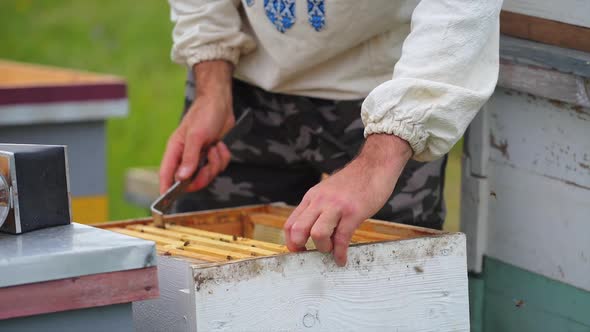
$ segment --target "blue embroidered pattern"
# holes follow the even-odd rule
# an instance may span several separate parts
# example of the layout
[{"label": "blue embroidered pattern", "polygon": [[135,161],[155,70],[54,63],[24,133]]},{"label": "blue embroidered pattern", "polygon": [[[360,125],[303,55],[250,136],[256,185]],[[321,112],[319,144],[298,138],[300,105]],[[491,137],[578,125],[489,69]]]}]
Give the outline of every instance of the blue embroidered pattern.
[{"label": "blue embroidered pattern", "polygon": [[254,5],[254,0],[246,0],[246,3],[248,7],[250,7]]},{"label": "blue embroidered pattern", "polygon": [[310,24],[316,31],[320,31],[325,25],[325,4],[324,0],[307,0],[308,15],[308,19]]},{"label": "blue embroidered pattern", "polygon": [[295,12],[295,0],[264,0],[264,8],[267,16],[279,32],[284,33],[288,29],[292,27],[295,22],[296,17]]}]

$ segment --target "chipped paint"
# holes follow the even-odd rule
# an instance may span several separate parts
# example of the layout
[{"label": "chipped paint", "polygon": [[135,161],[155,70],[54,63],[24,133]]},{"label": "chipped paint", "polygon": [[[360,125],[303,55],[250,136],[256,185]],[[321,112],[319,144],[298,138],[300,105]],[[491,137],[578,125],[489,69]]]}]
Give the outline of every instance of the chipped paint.
[{"label": "chipped paint", "polygon": [[590,189],[590,129],[587,122],[578,120],[580,116],[586,117],[590,114],[587,109],[568,104],[558,101],[539,98],[532,100],[524,94],[513,92],[511,96],[500,91],[490,99],[488,106],[490,113],[490,159],[515,168],[529,171],[579,188]]}]

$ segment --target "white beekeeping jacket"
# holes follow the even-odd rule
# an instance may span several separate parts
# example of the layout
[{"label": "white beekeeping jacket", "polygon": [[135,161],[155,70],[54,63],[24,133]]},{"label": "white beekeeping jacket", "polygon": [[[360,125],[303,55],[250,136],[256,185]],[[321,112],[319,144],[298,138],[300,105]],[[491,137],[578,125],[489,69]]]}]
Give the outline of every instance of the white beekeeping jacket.
[{"label": "white beekeeping jacket", "polygon": [[235,63],[235,78],[273,92],[337,100],[366,98],[361,111],[366,135],[377,133],[395,134],[410,143],[416,160],[426,161],[435,159],[447,153],[461,136],[469,123],[493,91],[497,80],[499,63],[499,14],[502,0],[426,0],[418,1],[382,0],[214,0],[169,0],[174,23],[172,59],[191,68],[196,63],[208,60],[222,59]]}]

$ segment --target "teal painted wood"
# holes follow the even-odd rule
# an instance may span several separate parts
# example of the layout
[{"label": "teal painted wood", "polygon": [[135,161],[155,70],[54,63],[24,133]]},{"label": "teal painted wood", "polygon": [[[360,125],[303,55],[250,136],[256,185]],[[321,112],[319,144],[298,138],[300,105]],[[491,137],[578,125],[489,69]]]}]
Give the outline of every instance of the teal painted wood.
[{"label": "teal painted wood", "polygon": [[590,331],[590,327],[571,320],[566,317],[542,310],[537,303],[526,302],[519,308],[515,306],[516,298],[511,298],[508,294],[486,291],[485,298],[486,311],[483,323],[484,331],[489,332],[501,331],[504,332],[540,332],[586,332]]},{"label": "teal painted wood", "polygon": [[491,258],[486,257],[484,263],[484,271],[479,277],[470,277],[470,307],[483,310],[483,316],[477,317],[477,311],[471,313],[472,323],[472,331],[481,331],[490,332],[501,331],[505,332],[572,331],[578,331],[590,332],[590,292],[562,283]]},{"label": "teal painted wood", "polygon": [[481,274],[469,274],[469,298],[470,320],[471,332],[483,332],[484,297],[484,280]]}]

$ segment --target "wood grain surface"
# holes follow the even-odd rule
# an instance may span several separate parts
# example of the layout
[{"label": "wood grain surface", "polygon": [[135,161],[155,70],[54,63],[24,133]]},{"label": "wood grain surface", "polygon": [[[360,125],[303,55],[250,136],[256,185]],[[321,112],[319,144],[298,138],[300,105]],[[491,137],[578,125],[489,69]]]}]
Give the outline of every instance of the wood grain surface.
[{"label": "wood grain surface", "polygon": [[330,255],[313,252],[298,253],[233,262],[201,268],[193,267],[195,313],[198,331],[416,331],[469,331],[469,318],[465,246],[465,237],[461,234],[446,235],[388,242],[359,245],[350,248],[348,265],[343,268],[337,267]]},{"label": "wood grain surface", "polygon": [[[502,11],[500,17],[500,27],[501,33],[506,35],[535,41],[556,46],[590,52],[590,28],[551,20],[507,11]],[[558,5],[559,1],[554,3]]]},{"label": "wood grain surface", "polygon": [[97,274],[10,287],[0,288],[0,319],[4,319],[92,307],[131,302],[156,298],[159,294],[157,267]]}]

